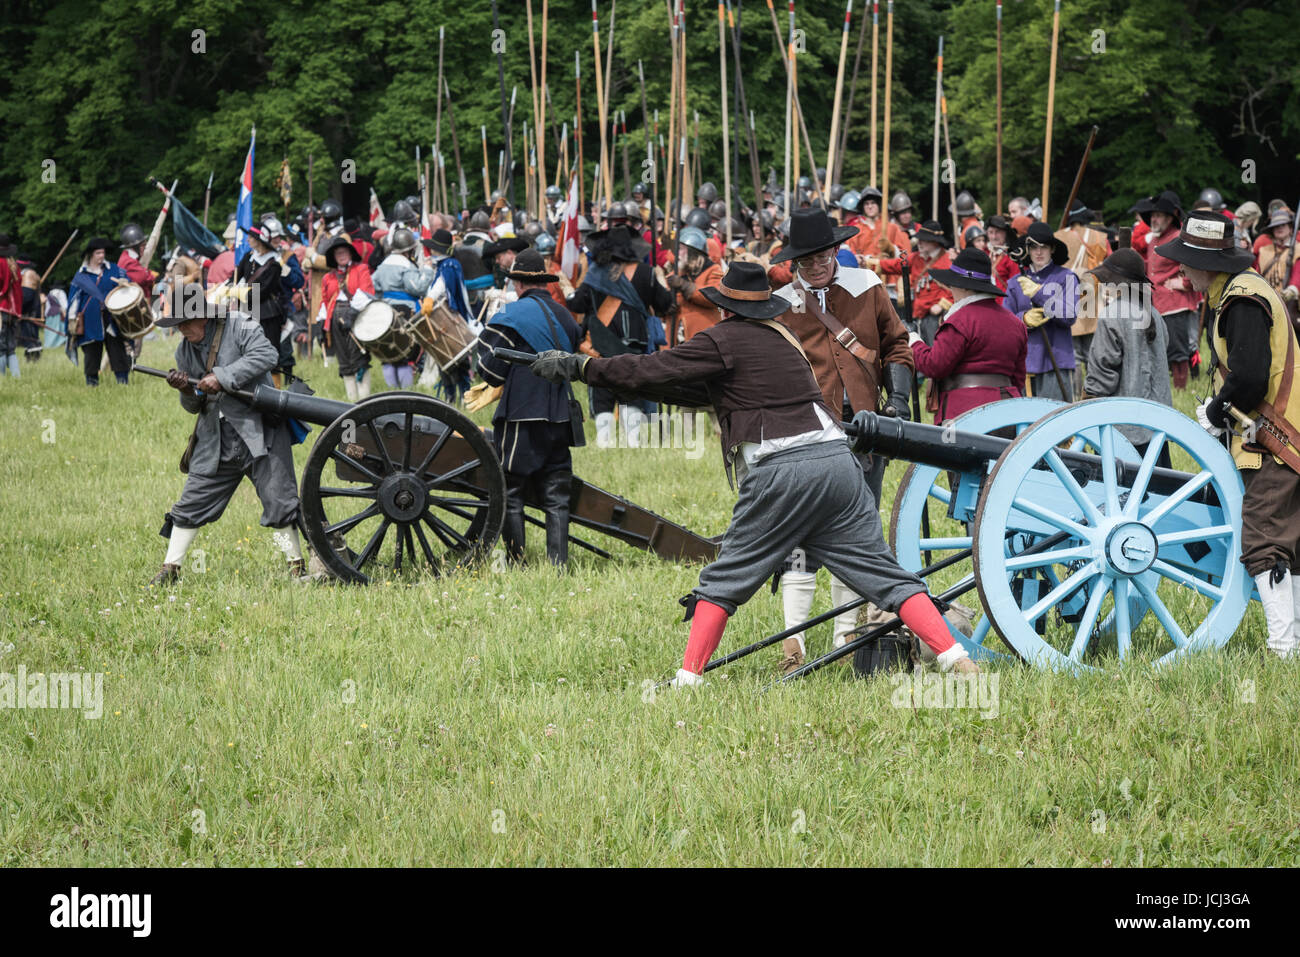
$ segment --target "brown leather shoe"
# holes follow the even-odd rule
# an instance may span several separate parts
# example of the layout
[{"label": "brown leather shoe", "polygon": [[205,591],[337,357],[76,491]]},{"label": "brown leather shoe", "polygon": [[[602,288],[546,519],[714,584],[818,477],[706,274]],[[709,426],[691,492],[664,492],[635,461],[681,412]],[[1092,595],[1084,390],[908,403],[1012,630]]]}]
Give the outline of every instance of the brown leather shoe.
[{"label": "brown leather shoe", "polygon": [[288,574],[291,579],[301,579],[307,577],[306,563],[304,558],[299,558],[288,561]]},{"label": "brown leather shoe", "polygon": [[174,583],[179,580],[179,565],[164,563],[159,571],[149,583],[151,587],[156,586],[163,587]]},{"label": "brown leather shoe", "polygon": [[782,651],[785,656],[778,665],[778,669],[783,676],[791,673],[803,665],[805,660],[798,638],[793,637],[782,640]]}]

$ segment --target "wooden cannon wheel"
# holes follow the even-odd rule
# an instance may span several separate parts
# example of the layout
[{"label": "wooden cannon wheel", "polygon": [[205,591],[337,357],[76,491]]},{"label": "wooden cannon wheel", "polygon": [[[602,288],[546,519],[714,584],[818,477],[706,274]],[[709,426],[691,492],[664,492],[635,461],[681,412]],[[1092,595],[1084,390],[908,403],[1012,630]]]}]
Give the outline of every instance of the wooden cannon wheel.
[{"label": "wooden cannon wheel", "polygon": [[349,583],[368,583],[373,577],[388,578],[429,573],[439,575],[488,557],[499,539],[504,519],[506,496],[504,473],[493,448],[478,426],[457,409],[432,397],[412,392],[390,392],[362,401],[329,424],[314,444],[304,469],[300,494],[305,535],[330,574]]}]

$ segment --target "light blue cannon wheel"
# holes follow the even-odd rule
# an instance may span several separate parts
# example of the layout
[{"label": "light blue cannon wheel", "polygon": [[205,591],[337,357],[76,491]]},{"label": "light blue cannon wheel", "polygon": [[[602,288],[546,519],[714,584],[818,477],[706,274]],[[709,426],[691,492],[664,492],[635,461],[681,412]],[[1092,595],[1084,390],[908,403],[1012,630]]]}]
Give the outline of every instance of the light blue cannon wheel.
[{"label": "light blue cannon wheel", "polygon": [[[953,506],[948,474],[944,469],[917,463],[908,467],[895,494],[889,532],[890,545],[903,568],[918,573],[925,567],[927,551],[930,563],[936,563],[972,546],[967,510]],[[1047,398],[1018,398],[998,401],[977,407],[951,421],[954,432],[989,434],[1001,430],[1014,429],[1016,434],[1064,404]],[[991,619],[978,611],[969,639],[949,623],[950,634],[977,660],[1006,657],[987,646]],[[974,564],[968,558],[935,575],[927,584],[934,594],[971,579]],[[1027,534],[1014,537],[1014,547],[1023,548],[1039,538],[1040,526],[1026,515],[1017,523]],[[1075,448],[1099,449],[1100,429],[1092,429],[1073,439]],[[932,536],[924,538],[921,517],[928,499]],[[1123,454],[1130,457],[1135,455],[1129,442],[1117,434]],[[971,594],[957,600],[969,607],[976,604]]]},{"label": "light blue cannon wheel", "polygon": [[[1112,615],[1115,649],[1121,662],[1135,651],[1163,665],[1189,652],[1222,646],[1235,633],[1250,598],[1252,583],[1240,562],[1242,482],[1229,453],[1194,421],[1171,408],[1144,400],[1112,397],[1062,407],[1023,432],[997,461],[982,492],[973,529],[976,582],[993,628],[1021,657],[1037,666],[1075,670],[1091,666],[1085,659],[1109,651],[1104,624]],[[1041,554],[1010,557],[1005,530],[1030,515],[1043,533],[1064,533],[1064,540]],[[1154,431],[1144,459],[1128,459],[1136,468],[1128,488],[1117,480],[1116,462],[1124,460],[1118,425],[1135,425]],[[1083,434],[1099,432],[1101,475],[1072,472],[1059,453]],[[1197,470],[1163,488],[1151,481],[1156,459],[1164,443],[1189,455]],[[1050,586],[1031,603],[1022,602],[1012,586],[1017,574],[1034,568],[1046,573]],[[1065,601],[1085,597],[1083,613],[1072,623],[1057,614]],[[1135,625],[1149,608],[1153,624],[1139,632]]]}]

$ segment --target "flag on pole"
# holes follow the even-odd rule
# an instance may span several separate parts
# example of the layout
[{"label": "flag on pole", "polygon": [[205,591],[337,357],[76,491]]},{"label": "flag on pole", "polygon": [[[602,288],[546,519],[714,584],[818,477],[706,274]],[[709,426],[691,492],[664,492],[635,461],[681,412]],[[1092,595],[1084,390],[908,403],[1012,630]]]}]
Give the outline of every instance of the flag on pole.
[{"label": "flag on pole", "polygon": [[253,127],[250,139],[250,144],[241,178],[236,218],[237,233],[236,237],[235,256],[236,262],[241,261],[244,255],[250,249],[246,232],[252,225],[252,201],[255,135],[255,127]]},{"label": "flag on pole", "polygon": [[291,202],[292,180],[287,154],[283,159],[281,167],[275,184],[279,192],[282,204],[287,208]]},{"label": "flag on pole", "polygon": [[224,248],[222,241],[204,226],[200,220],[177,199],[173,196],[172,217],[174,233],[177,244],[184,249],[193,249],[209,258],[215,258]]},{"label": "flag on pole", "polygon": [[581,243],[578,224],[579,212],[579,200],[578,196],[579,182],[576,173],[572,178],[565,210],[565,217],[560,239],[561,259],[560,263],[561,269],[570,282],[575,282],[579,273],[581,264]]},{"label": "flag on pole", "polygon": [[386,229],[387,225],[381,205],[373,188],[370,191],[369,216],[369,224],[374,229]]}]

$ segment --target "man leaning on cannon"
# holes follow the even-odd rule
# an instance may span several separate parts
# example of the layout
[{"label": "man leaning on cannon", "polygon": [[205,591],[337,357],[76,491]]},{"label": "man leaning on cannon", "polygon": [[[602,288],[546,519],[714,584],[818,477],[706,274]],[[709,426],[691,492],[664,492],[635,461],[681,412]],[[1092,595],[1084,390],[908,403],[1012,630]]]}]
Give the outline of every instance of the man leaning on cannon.
[{"label": "man leaning on cannon", "polygon": [[166,516],[162,533],[169,541],[164,563],[150,584],[163,585],[177,581],[181,564],[200,527],[219,519],[244,476],[252,481],[263,506],[261,525],[276,529],[276,541],[288,557],[290,577],[304,577],[305,567],[296,525],[299,503],[291,453],[292,437],[287,420],[273,422],[224,391],[272,385],[270,373],[280,359],[277,349],[268,341],[257,321],[237,316],[226,317],[204,298],[202,286],[177,284],[170,315],[156,320],[160,327],[176,326],[183,337],[175,352],[176,367],[167,376],[168,384],[178,390],[181,407],[198,417],[180,469],[188,474],[180,498]]},{"label": "man leaning on cannon", "polygon": [[1293,574],[1300,549],[1300,387],[1297,381],[1297,342],[1282,301],[1263,277],[1252,268],[1252,253],[1235,247],[1233,222],[1222,214],[1206,211],[1190,212],[1177,238],[1153,248],[1155,253],[1180,264],[1180,271],[1197,293],[1204,293],[1213,317],[1210,340],[1219,364],[1214,378],[1219,391],[1198,410],[1198,417],[1217,434],[1240,424],[1230,446],[1244,483],[1242,561],[1258,588],[1268,627],[1268,647],[1282,658],[1296,655],[1300,644],[1300,577]]},{"label": "man leaning on cannon", "polygon": [[543,352],[530,366],[537,375],[556,383],[577,380],[612,390],[652,396],[660,389],[700,390],[720,420],[725,467],[740,476],[739,497],[717,558],[701,572],[698,588],[684,601],[691,627],[684,659],[673,686],[700,684],[704,667],[719,644],[728,619],[778,570],[796,547],[827,568],[854,591],[888,611],[893,611],[935,652],[943,669],[979,671],[953,637],[920,578],[901,568],[885,543],[875,502],[834,410],[828,406],[797,336],[777,319],[791,306],[772,292],[762,265],[734,261],[719,286],[702,291],[722,312],[723,320],[672,349],[651,354],[595,358],[558,351]]}]

